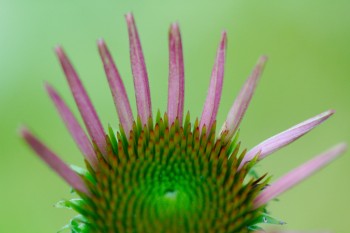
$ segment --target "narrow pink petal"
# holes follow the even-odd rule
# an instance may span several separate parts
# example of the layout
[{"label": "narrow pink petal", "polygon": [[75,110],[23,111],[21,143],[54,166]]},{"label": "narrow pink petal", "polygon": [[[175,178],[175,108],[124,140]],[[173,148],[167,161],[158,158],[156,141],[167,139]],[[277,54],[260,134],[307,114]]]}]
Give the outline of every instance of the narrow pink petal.
[{"label": "narrow pink petal", "polygon": [[212,73],[210,84],[207,96],[203,110],[200,122],[200,129],[202,129],[205,125],[209,130],[216,119],[216,117],[221,97],[223,81],[224,73],[225,57],[226,53],[227,35],[225,31],[222,34],[221,42],[219,46],[217,52],[216,60],[213,68]]},{"label": "narrow pink petal", "polygon": [[93,148],[90,141],[71,111],[66,104],[53,87],[46,83],[45,87],[50,97],[54,103],[60,115],[69,131],[79,148],[90,164],[95,170],[98,164],[97,158]]},{"label": "narrow pink petal", "polygon": [[125,88],[117,68],[109,51],[104,41],[105,40],[100,39],[98,43],[99,52],[104,65],[105,72],[107,77],[117,111],[119,118],[120,123],[124,130],[127,135],[128,136],[133,124],[134,119],[132,113],[132,112]]},{"label": "narrow pink petal", "polygon": [[36,153],[39,157],[43,160],[59,175],[70,185],[76,190],[85,194],[89,195],[89,191],[85,185],[81,177],[78,175],[66,164],[55,154],[49,149],[30,132],[26,128],[22,128],[20,131],[21,135],[28,144]]},{"label": "narrow pink petal", "polygon": [[138,113],[140,117],[143,124],[147,124],[149,117],[152,117],[152,111],[151,104],[150,91],[147,72],[141,45],[133,15],[129,13],[125,16],[127,22],[129,37],[130,48],[130,52],[132,71],[134,79],[134,84]]},{"label": "narrow pink petal", "polygon": [[267,60],[267,56],[263,56],[259,58],[258,62],[249,78],[246,81],[229,112],[226,120],[223,125],[221,130],[221,134],[226,133],[226,140],[230,140],[233,136],[237,130],[251,100],[263,70],[265,64]]},{"label": "narrow pink petal", "polygon": [[329,150],[323,153],[290,172],[278,180],[261,192],[254,202],[254,206],[257,208],[262,205],[273,199],[286,191],[302,181],[323,167],[328,164],[343,153],[344,153],[348,146],[344,143],[335,146]]},{"label": "narrow pink petal", "polygon": [[184,105],[184,64],[183,57],[181,36],[178,24],[172,24],[169,31],[169,74],[168,97],[168,115],[169,124],[170,126],[175,120],[177,116],[180,124],[182,124]]},{"label": "narrow pink petal", "polygon": [[102,125],[94,108],[76,72],[73,67],[68,58],[61,47],[57,47],[56,52],[66,76],[69,85],[75,100],[85,124],[91,138],[96,144],[103,155],[106,155],[106,144],[105,135]]},{"label": "narrow pink petal", "polygon": [[259,161],[274,152],[291,143],[310,131],[317,126],[334,114],[334,110],[329,110],[309,119],[270,138],[262,142],[253,148],[249,151],[247,153],[241,163],[241,167],[245,163],[253,159],[256,154],[260,153]]}]

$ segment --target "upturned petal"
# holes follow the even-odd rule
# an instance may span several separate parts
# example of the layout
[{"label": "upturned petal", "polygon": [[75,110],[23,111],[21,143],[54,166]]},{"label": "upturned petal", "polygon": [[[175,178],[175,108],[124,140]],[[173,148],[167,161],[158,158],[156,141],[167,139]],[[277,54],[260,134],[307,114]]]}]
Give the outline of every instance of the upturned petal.
[{"label": "upturned petal", "polygon": [[212,72],[211,79],[208,91],[200,122],[200,131],[205,125],[209,130],[216,119],[217,112],[218,110],[222,92],[222,88],[224,75],[224,70],[226,50],[227,38],[227,32],[223,31],[221,41],[217,51],[216,60]]},{"label": "upturned petal", "polygon": [[257,208],[283,193],[294,186],[302,181],[332,161],[339,156],[344,153],[348,146],[344,143],[335,146],[329,150],[321,154],[316,157],[290,172],[269,186],[264,190],[259,195],[254,202],[254,206]]},{"label": "upturned petal", "polygon": [[234,102],[232,106],[222,127],[220,134],[225,134],[225,140],[230,140],[233,136],[237,130],[244,115],[248,107],[256,88],[258,82],[262,73],[264,67],[267,60],[267,56],[263,56],[259,58],[258,62],[249,78],[246,81],[240,92]]},{"label": "upturned petal", "polygon": [[147,72],[143,54],[141,45],[134,19],[133,14],[129,13],[125,16],[127,23],[129,36],[130,50],[131,63],[134,82],[134,85],[136,98],[138,114],[143,124],[147,124],[149,117],[152,117],[152,111],[151,104],[150,91]]},{"label": "upturned petal", "polygon": [[54,153],[49,149],[30,132],[25,128],[20,129],[20,133],[23,138],[28,144],[44,162],[45,162],[59,175],[70,185],[76,190],[89,196],[89,192],[82,178],[78,175],[65,163]]},{"label": "upturned petal", "polygon": [[98,43],[99,52],[104,66],[105,71],[113,98],[117,111],[119,118],[120,123],[122,126],[127,136],[129,136],[129,133],[132,129],[132,125],[134,120],[128,97],[123,83],[117,68],[109,51],[103,39],[100,39]]},{"label": "upturned petal", "polygon": [[272,137],[262,142],[247,152],[241,163],[241,167],[245,163],[253,159],[255,155],[260,152],[259,159],[260,160],[264,158],[274,152],[291,143],[299,138],[326,120],[332,115],[334,114],[335,110],[329,110],[309,119]]},{"label": "upturned petal", "polygon": [[68,58],[65,53],[61,47],[57,47],[56,52],[66,76],[69,85],[84,122],[87,129],[91,138],[96,144],[101,152],[105,156],[106,154],[106,145],[105,134],[102,125],[94,108],[77,74]]},{"label": "upturned petal", "polygon": [[175,23],[171,25],[169,32],[169,73],[168,96],[168,117],[169,125],[171,125],[175,120],[178,116],[179,123],[182,124],[184,105],[184,66],[182,46],[181,36],[178,24]]},{"label": "upturned petal", "polygon": [[56,107],[61,117],[73,138],[81,151],[91,166],[96,169],[98,165],[98,161],[96,155],[89,139],[69,108],[63,100],[52,86],[46,83],[45,87],[49,95]]}]

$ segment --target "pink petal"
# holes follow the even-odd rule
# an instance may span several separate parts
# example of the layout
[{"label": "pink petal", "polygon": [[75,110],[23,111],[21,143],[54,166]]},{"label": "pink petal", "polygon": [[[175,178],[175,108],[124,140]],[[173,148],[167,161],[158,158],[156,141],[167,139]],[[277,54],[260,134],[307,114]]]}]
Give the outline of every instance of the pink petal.
[{"label": "pink petal", "polygon": [[127,22],[129,37],[130,48],[130,52],[132,71],[134,79],[134,84],[138,113],[140,117],[143,124],[147,124],[149,117],[152,117],[152,111],[151,104],[150,91],[147,72],[141,45],[133,15],[129,13],[125,16]]},{"label": "pink petal", "polygon": [[172,24],[169,31],[169,75],[168,98],[168,115],[169,124],[170,126],[175,120],[177,116],[179,120],[179,123],[182,124],[183,113],[184,105],[184,65],[182,47],[181,36],[178,24]]},{"label": "pink petal", "polygon": [[56,52],[61,64],[67,78],[68,83],[70,87],[76,103],[78,107],[87,129],[91,138],[96,144],[103,155],[106,155],[106,144],[105,135],[102,125],[94,108],[77,74],[69,60],[61,47],[57,47]]},{"label": "pink petal", "polygon": [[36,153],[39,157],[43,160],[59,175],[70,185],[76,190],[85,194],[89,195],[89,191],[85,185],[85,184],[81,177],[78,175],[66,164],[56,155],[50,150],[30,132],[26,128],[22,128],[20,131],[21,135],[28,144]]},{"label": "pink petal", "polygon": [[259,160],[264,158],[272,153],[289,144],[296,140],[323,122],[327,119],[334,114],[335,110],[329,110],[309,119],[270,138],[264,141],[253,148],[249,151],[247,153],[241,163],[241,167],[245,163],[253,159],[256,154],[260,153]]},{"label": "pink petal", "polygon": [[237,130],[251,100],[263,70],[265,64],[267,60],[267,56],[260,57],[258,62],[249,78],[246,81],[229,112],[226,120],[223,125],[221,130],[221,134],[226,133],[226,139],[227,141],[231,139]]},{"label": "pink petal", "polygon": [[98,43],[99,52],[104,65],[105,72],[107,77],[117,111],[119,118],[120,123],[124,130],[127,135],[128,136],[133,124],[134,119],[132,113],[132,112],[125,88],[113,59],[104,41],[101,38]]},{"label": "pink petal", "polygon": [[45,84],[45,87],[48,93],[55,105],[60,115],[73,138],[83,154],[89,162],[93,168],[97,169],[98,162],[93,148],[87,136],[70,110],[63,100],[54,89],[53,87],[48,84]]},{"label": "pink petal", "polygon": [[262,205],[267,203],[267,202],[283,193],[294,186],[302,181],[323,167],[328,164],[343,153],[344,153],[348,146],[344,143],[337,145],[329,150],[321,154],[309,161],[297,168],[293,170],[265,189],[261,193],[255,200],[254,205],[257,208]]},{"label": "pink petal", "polygon": [[200,123],[200,130],[206,125],[207,129],[211,129],[211,127],[216,118],[217,113],[220,101],[222,90],[223,81],[224,73],[225,58],[226,52],[227,36],[226,32],[223,32],[220,44],[218,49],[215,63],[213,68],[212,73],[210,84],[207,96],[203,110]]}]

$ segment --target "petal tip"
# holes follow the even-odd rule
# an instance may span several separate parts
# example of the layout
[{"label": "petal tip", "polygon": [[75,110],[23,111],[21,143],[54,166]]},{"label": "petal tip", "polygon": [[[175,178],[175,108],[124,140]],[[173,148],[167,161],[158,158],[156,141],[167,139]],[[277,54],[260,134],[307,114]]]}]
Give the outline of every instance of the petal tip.
[{"label": "petal tip", "polygon": [[333,109],[329,109],[331,110],[326,111],[327,115],[331,116],[332,115],[337,112]]},{"label": "petal tip", "polygon": [[58,44],[58,46],[57,44],[54,48],[54,50],[58,57],[59,56],[60,57],[64,55],[64,51],[62,46]]},{"label": "petal tip", "polygon": [[169,30],[169,36],[174,37],[180,37],[180,33],[179,24],[176,22],[175,22],[171,24]]},{"label": "petal tip", "polygon": [[336,150],[336,154],[342,154],[348,150],[348,145],[346,142],[342,142],[340,143],[333,148]]},{"label": "petal tip", "polygon": [[225,38],[227,37],[227,30],[223,30],[222,33],[222,37]]},{"label": "petal tip", "polygon": [[264,65],[268,60],[268,56],[266,55],[261,55],[258,62],[260,65]]},{"label": "petal tip", "polygon": [[221,36],[222,40],[221,38],[221,44],[224,49],[226,48],[227,44],[227,31],[225,30],[223,31],[222,32]]},{"label": "petal tip", "polygon": [[97,41],[97,45],[100,47],[101,46],[105,46],[105,42],[103,38],[99,38]]},{"label": "petal tip", "polygon": [[48,92],[52,92],[53,88],[47,81],[44,81],[43,85],[46,91]]},{"label": "petal tip", "polygon": [[17,131],[18,135],[23,138],[29,137],[27,136],[30,134],[28,128],[26,126],[22,125],[20,125],[19,127],[18,125]]},{"label": "petal tip", "polygon": [[179,28],[179,23],[177,22],[175,22],[171,24],[171,29],[174,30],[178,30]]},{"label": "petal tip", "polygon": [[129,12],[125,14],[125,18],[128,23],[129,25],[129,23],[133,23],[134,19],[133,13],[131,12]]}]

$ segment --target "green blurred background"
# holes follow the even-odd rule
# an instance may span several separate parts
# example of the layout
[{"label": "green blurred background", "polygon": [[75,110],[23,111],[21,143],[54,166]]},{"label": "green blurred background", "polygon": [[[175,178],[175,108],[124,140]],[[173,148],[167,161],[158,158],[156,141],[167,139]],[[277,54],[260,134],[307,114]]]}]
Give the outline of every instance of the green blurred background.
[{"label": "green blurred background", "polygon": [[[104,125],[110,124],[117,126],[117,117],[96,47],[96,40],[101,37],[105,38],[117,63],[135,110],[133,87],[129,59],[127,33],[123,14],[130,11],[134,13],[141,37],[149,74],[153,105],[153,111],[166,109],[168,65],[167,37],[168,27],[171,22],[178,21],[181,26],[184,47],[186,82],[185,109],[190,109],[192,117],[200,116],[221,31],[227,29],[229,41],[223,94],[217,122],[222,123],[239,89],[250,72],[259,55],[267,54],[270,59],[262,79],[241,127],[241,139],[245,147],[250,148],[262,140],[332,107],[338,111],[329,121],[289,147],[278,152],[261,163],[258,169],[261,173],[267,171],[276,178],[315,155],[340,141],[349,141],[350,133],[350,92],[350,45],[350,2],[346,0],[329,1],[317,0],[264,1],[260,0],[225,0],[220,1],[186,0],[169,1],[159,0],[132,1],[120,0],[108,1],[58,0],[0,0],[0,141],[1,151],[0,162],[0,232],[29,233],[57,232],[73,215],[72,211],[54,208],[53,204],[62,199],[71,197],[68,186],[39,160],[33,154],[18,137],[16,130],[21,123],[27,125],[67,162],[82,166],[82,158],[43,89],[44,79],[54,85],[78,114],[52,48],[58,43],[64,46],[81,76]],[[287,222],[283,229],[330,229],[336,232],[349,232],[350,185],[348,180],[350,176],[350,153],[292,190],[280,197],[280,202],[269,205],[272,214]]]}]

